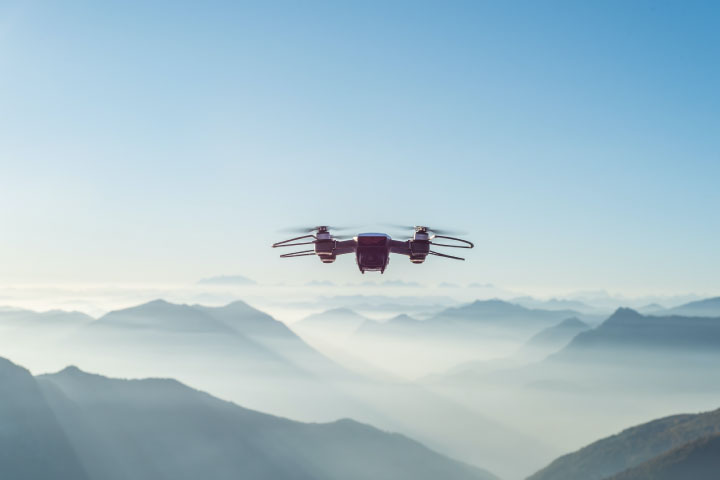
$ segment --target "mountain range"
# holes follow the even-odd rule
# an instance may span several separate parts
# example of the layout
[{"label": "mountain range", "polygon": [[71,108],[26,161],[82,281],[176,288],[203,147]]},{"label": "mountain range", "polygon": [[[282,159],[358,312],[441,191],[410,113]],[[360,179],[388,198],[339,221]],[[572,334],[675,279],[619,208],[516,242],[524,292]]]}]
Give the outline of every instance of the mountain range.
[{"label": "mountain range", "polygon": [[[329,421],[337,418],[348,417],[412,436],[437,450],[477,465],[503,468],[507,463],[503,457],[508,448],[520,445],[532,452],[530,464],[536,466],[554,453],[547,450],[541,442],[417,386],[397,379],[369,379],[347,370],[313,349],[283,324],[243,303],[236,302],[224,307],[206,307],[194,305],[179,305],[159,300],[112,312],[94,321],[82,325],[56,344],[40,349],[30,340],[14,353],[14,358],[39,371],[56,371],[59,363],[74,364],[86,369],[95,368],[115,377],[171,377],[225,399],[233,399],[249,408],[306,421]],[[510,464],[510,470],[517,472],[524,467]],[[0,348],[7,348],[0,336]],[[418,357],[408,357],[407,361],[417,361]]]},{"label": "mountain range", "polygon": [[620,308],[597,328],[580,333],[560,352],[551,359],[569,362],[607,361],[610,354],[616,357],[632,356],[634,364],[647,358],[651,362],[664,361],[673,361],[679,356],[690,357],[720,354],[720,318],[704,317],[642,315],[632,309]]},{"label": "mountain range", "polygon": [[643,315],[629,308],[620,308],[597,327],[580,332],[570,340],[566,346],[537,363],[491,372],[484,379],[496,383],[526,385],[535,388],[556,389],[560,386],[574,390],[595,390],[610,391],[621,388],[631,391],[663,391],[669,388],[680,389],[690,392],[712,392],[720,390],[720,318]]},{"label": "mountain range", "polygon": [[703,437],[678,447],[668,452],[612,477],[607,480],[674,480],[681,479],[704,480],[716,480],[720,471],[720,434]]},{"label": "mountain range", "polygon": [[503,335],[508,335],[518,338],[528,337],[543,329],[556,324],[560,321],[568,318],[581,316],[576,310],[562,309],[549,310],[534,308],[528,308],[501,300],[495,299],[491,300],[479,300],[463,306],[450,308],[444,310],[427,320],[428,325],[441,326],[445,329],[450,330],[454,328],[473,329],[481,330],[485,333],[495,333]]},{"label": "mountain range", "polygon": [[237,301],[222,307],[210,307],[198,305],[177,305],[159,299],[142,305],[111,312],[91,323],[75,337],[74,341],[86,345],[101,345],[105,348],[121,348],[130,347],[142,354],[144,345],[153,350],[162,345],[174,352],[190,356],[199,349],[199,354],[205,356],[209,353],[229,359],[240,369],[279,375],[308,376],[350,374],[310,347],[283,323],[241,301]]},{"label": "mountain range", "polygon": [[492,474],[447,458],[402,435],[387,433],[351,420],[341,420],[326,424],[306,424],[249,410],[218,399],[170,379],[119,380],[86,373],[72,366],[54,374],[32,377],[28,371],[0,358],[0,417],[3,427],[0,431],[0,476],[17,480],[48,478],[67,480],[176,480],[204,478],[210,480],[243,479],[425,479],[490,480],[496,478]]},{"label": "mountain range", "polygon": [[714,297],[691,302],[667,309],[658,310],[652,313],[654,315],[674,315],[700,317],[720,317],[720,297]]},{"label": "mountain range", "polygon": [[458,384],[497,370],[506,370],[510,368],[517,368],[530,363],[539,361],[563,348],[576,336],[580,333],[589,330],[589,325],[574,317],[562,321],[555,325],[542,330],[532,337],[510,356],[489,360],[465,362],[453,367],[443,374],[428,376],[425,380],[434,383],[440,382],[445,383],[450,382]]},{"label": "mountain range", "polygon": [[323,312],[311,315],[293,324],[291,328],[300,334],[315,337],[325,338],[337,343],[341,343],[348,339],[368,318],[348,308],[334,308]]}]

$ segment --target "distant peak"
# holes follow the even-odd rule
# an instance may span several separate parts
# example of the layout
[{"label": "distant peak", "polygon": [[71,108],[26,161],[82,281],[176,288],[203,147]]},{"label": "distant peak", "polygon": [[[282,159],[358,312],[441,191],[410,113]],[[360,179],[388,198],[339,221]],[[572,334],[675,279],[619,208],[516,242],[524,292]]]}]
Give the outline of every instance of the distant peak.
[{"label": "distant peak", "polygon": [[251,308],[250,305],[245,302],[241,300],[236,300],[229,303],[223,307],[222,308],[232,309],[235,308],[240,308],[244,309]]},{"label": "distant peak", "polygon": [[643,315],[632,309],[627,307],[620,307],[606,320],[605,320],[604,324],[612,324],[616,322],[625,322],[630,320],[634,320],[644,318]]},{"label": "distant peak", "polygon": [[562,321],[558,326],[558,327],[565,328],[582,328],[587,327],[587,324],[583,322],[579,319],[576,317],[572,317]]},{"label": "distant peak", "polygon": [[169,302],[163,299],[156,299],[146,303],[141,305],[141,306],[145,305],[150,306],[159,306],[174,305]]},{"label": "distant peak", "polygon": [[83,377],[92,375],[82,370],[78,367],[74,365],[69,365],[55,374],[55,375],[59,376],[63,376],[78,377],[83,376]]},{"label": "distant peak", "polygon": [[517,309],[526,309],[520,305],[496,298],[483,300],[477,299],[473,303],[469,305],[470,307],[481,308],[501,308],[506,309],[510,308]]},{"label": "distant peak", "polygon": [[408,323],[417,322],[417,320],[410,316],[406,314],[400,314],[394,317],[392,317],[389,321],[388,319],[388,323]]}]

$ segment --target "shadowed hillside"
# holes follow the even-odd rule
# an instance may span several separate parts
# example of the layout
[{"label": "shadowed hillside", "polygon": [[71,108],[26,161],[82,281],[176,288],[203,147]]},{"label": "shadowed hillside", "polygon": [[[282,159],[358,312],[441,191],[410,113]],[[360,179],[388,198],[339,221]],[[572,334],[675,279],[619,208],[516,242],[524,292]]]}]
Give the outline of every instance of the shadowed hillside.
[{"label": "shadowed hillside", "polygon": [[117,380],[85,373],[72,366],[58,373],[38,377],[38,383],[78,454],[91,479],[103,480],[222,479],[336,479],[424,479],[491,480],[493,476],[481,470],[446,458],[401,435],[384,433],[372,427],[349,420],[343,420],[327,424],[305,424],[252,411],[189,388],[173,380],[156,379],[140,380]]},{"label": "shadowed hillside", "polygon": [[34,379],[28,371],[0,357],[0,478],[11,480],[35,480],[46,479],[69,480],[87,480],[88,478],[73,447]]},{"label": "shadowed hillside", "polygon": [[720,433],[702,438],[681,446],[642,464],[610,478],[609,480],[676,480],[680,479],[703,480],[717,480],[720,476]]},{"label": "shadowed hillside", "polygon": [[659,311],[653,314],[660,315],[702,316],[705,317],[720,317],[720,297],[715,297],[687,303],[676,307]]},{"label": "shadowed hillside", "polygon": [[[600,480],[633,467],[680,446],[706,436],[720,433],[720,409],[708,413],[679,415],[663,418],[628,429],[616,435],[595,442],[573,453],[560,457],[545,468],[528,478],[528,480]],[[694,477],[676,477],[689,479]]]}]

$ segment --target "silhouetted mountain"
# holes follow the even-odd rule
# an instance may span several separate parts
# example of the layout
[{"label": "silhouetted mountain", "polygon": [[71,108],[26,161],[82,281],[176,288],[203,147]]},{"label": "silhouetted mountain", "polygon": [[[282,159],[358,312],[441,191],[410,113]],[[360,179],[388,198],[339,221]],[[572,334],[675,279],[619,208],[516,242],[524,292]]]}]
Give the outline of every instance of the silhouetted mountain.
[{"label": "silhouetted mountain", "polygon": [[384,367],[397,374],[417,377],[448,369],[465,362],[509,356],[534,334],[571,316],[575,316],[575,312],[530,309],[499,300],[475,301],[462,307],[445,309],[425,320],[413,320],[406,317],[400,317],[388,322],[365,322],[345,345],[360,357],[385,359]]},{"label": "silhouetted mountain", "polygon": [[206,314],[222,323],[237,332],[255,339],[272,338],[298,338],[283,322],[275,320],[272,316],[254,308],[242,301],[236,301],[222,307],[210,307],[199,305],[192,305],[193,309]]},{"label": "silhouetted mountain", "polygon": [[[487,480],[495,478],[485,471],[448,459],[401,435],[386,433],[351,420],[342,420],[327,424],[305,424],[249,410],[189,388],[173,380],[117,380],[88,374],[72,367],[55,374],[38,376],[38,382],[61,423],[91,479],[96,480],[178,480],[203,478],[209,480],[237,479],[369,479],[417,480],[428,479]],[[35,478],[59,478],[54,475]]]},{"label": "silhouetted mountain", "polygon": [[237,332],[269,349],[300,367],[317,375],[349,375],[346,371],[316,351],[307,344],[283,323],[241,301],[237,301],[223,307],[208,307],[194,304],[193,308],[207,314],[213,318],[220,321]]},{"label": "silhouetted mountain", "polygon": [[132,361],[148,356],[153,357],[160,348],[165,358],[171,359],[175,368],[169,371],[150,370],[156,374],[182,375],[179,368],[183,365],[222,364],[242,372],[266,375],[285,375],[295,379],[308,376],[349,375],[349,373],[308,345],[283,323],[241,301],[237,301],[222,307],[210,307],[198,305],[176,305],[159,299],[139,306],[111,312],[91,324],[74,337],[72,342],[85,348],[102,348],[105,354],[115,351],[124,353],[132,352]]},{"label": "silhouetted mountain", "polygon": [[239,275],[223,275],[202,279],[197,282],[200,285],[214,285],[221,286],[244,285],[254,285],[257,283],[255,281],[243,276]]},{"label": "silhouetted mountain", "polygon": [[715,354],[720,352],[720,319],[703,317],[659,316],[644,316],[631,309],[620,308],[597,328],[579,334],[560,352],[554,356],[554,360],[583,361],[602,361],[607,360],[608,351],[614,356],[630,355],[637,361],[642,359],[642,352],[653,353],[669,359],[674,354],[690,354],[694,355]]},{"label": "silhouetted mountain", "polygon": [[536,333],[542,329],[554,325],[566,318],[578,316],[578,312],[571,310],[553,310],[531,309],[515,304],[496,299],[483,301],[479,300],[464,306],[453,308],[449,308],[428,319],[428,325],[441,325],[446,329],[451,329],[459,327],[489,331],[502,332],[519,338]]},{"label": "silhouetted mountain", "polygon": [[[673,449],[707,436],[720,433],[720,409],[708,413],[670,416],[634,427],[591,444],[575,452],[559,458],[543,469],[528,478],[528,480],[601,480],[639,465]],[[676,479],[697,479],[692,476],[666,477]],[[624,480],[639,478],[647,477],[628,477]],[[716,449],[715,441],[709,448]]]},{"label": "silhouetted mountain", "polygon": [[28,371],[0,357],[0,478],[11,480],[31,480],[46,479],[69,480],[84,480],[88,478],[77,455],[33,377]]},{"label": "silhouetted mountain", "polygon": [[556,325],[546,328],[535,335],[523,346],[523,350],[536,356],[538,355],[543,356],[557,351],[568,344],[575,336],[582,332],[590,329],[589,325],[574,317],[564,320]]},{"label": "silhouetted mountain", "polygon": [[148,329],[160,331],[180,332],[215,333],[227,333],[232,332],[232,328],[203,311],[188,305],[177,305],[159,299],[138,306],[110,312],[93,323],[93,327],[111,327],[129,329]]},{"label": "silhouetted mountain", "polygon": [[676,448],[666,453],[644,463],[612,477],[607,480],[680,480],[684,479],[693,480],[717,480],[720,476],[720,433],[702,438]]},{"label": "silhouetted mountain", "polygon": [[484,338],[491,336],[507,337],[523,341],[533,334],[566,318],[576,316],[576,312],[564,310],[551,311],[547,310],[530,309],[500,300],[478,301],[464,306],[448,308],[424,321],[389,322],[376,325],[368,324],[366,328],[358,329],[359,334],[366,334],[371,331],[376,334],[401,334],[409,338],[427,337],[427,341],[453,339],[465,342],[473,342],[476,335]]},{"label": "silhouetted mountain", "polygon": [[293,329],[302,334],[307,334],[328,335],[342,339],[346,338],[350,335],[364,322],[369,319],[347,308],[335,308],[316,314],[311,315],[297,322],[292,325]]},{"label": "silhouetted mountain", "polygon": [[443,374],[427,376],[425,381],[432,384],[451,384],[460,385],[466,381],[472,381],[477,378],[494,371],[520,367],[529,363],[540,360],[564,347],[578,334],[591,328],[578,319],[573,317],[565,320],[556,325],[547,328],[532,337],[512,355],[507,357],[489,360],[464,362],[450,369]]},{"label": "silhouetted mountain", "polygon": [[720,317],[720,297],[715,297],[688,303],[672,308],[653,313],[656,315],[673,315],[699,317]]}]

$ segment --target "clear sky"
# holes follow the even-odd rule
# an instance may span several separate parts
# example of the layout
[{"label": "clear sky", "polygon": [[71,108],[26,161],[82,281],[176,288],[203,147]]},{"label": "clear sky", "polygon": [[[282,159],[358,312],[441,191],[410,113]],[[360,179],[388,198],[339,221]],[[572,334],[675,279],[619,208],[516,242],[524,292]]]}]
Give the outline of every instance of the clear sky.
[{"label": "clear sky", "polygon": [[358,280],[359,273],[350,257],[326,267],[312,257],[283,263],[268,246],[284,236],[275,232],[288,225],[345,224],[373,227],[377,222],[418,223],[465,230],[478,247],[463,265],[433,258],[421,268],[395,256],[386,279],[493,282],[507,287],[720,292],[720,3],[711,1],[492,1],[348,1],[168,2],[124,1],[0,2],[0,278],[1,284],[89,282],[191,282],[210,275],[239,273],[267,282],[309,279]]}]

